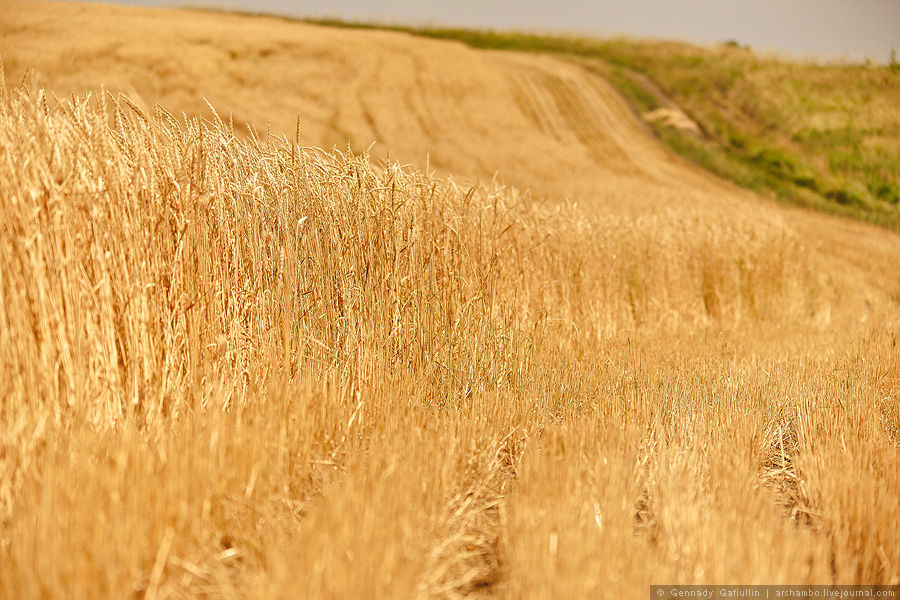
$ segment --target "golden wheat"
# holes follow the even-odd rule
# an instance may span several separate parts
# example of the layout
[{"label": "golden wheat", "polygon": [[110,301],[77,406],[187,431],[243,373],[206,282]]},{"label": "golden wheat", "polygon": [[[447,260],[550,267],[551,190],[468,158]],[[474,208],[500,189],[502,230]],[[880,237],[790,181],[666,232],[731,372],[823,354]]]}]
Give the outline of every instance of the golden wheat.
[{"label": "golden wheat", "polygon": [[[303,70],[400,48],[414,65],[438,57],[474,67],[413,87],[365,84],[354,101],[323,75],[300,134],[327,146],[331,127],[344,127],[359,149],[373,127],[388,137],[387,149],[413,161],[424,139],[432,144],[436,163],[467,178],[455,180],[366,153],[327,151],[261,133],[269,110],[278,133],[301,130],[278,87],[260,87],[256,128],[197,106],[210,89],[239,104],[244,96],[227,82],[191,93],[179,82],[190,68],[146,77],[141,99],[102,91],[103,64],[75,65],[53,49],[3,51],[15,74],[33,60],[58,91],[89,90],[60,100],[44,88],[19,85],[0,89],[0,598],[278,598],[641,597],[652,583],[900,583],[900,286],[897,236],[856,223],[770,205],[688,168],[658,149],[603,82],[549,58],[480,54],[451,45],[374,32],[352,46],[353,32],[184,12],[174,37],[159,52],[182,52],[188,67],[201,69],[205,52],[229,35],[238,62],[253,57],[260,86],[299,86],[268,46],[315,51]],[[128,14],[151,15],[117,51],[116,64],[168,68],[135,49],[170,17],[164,12],[109,7],[112,21],[91,18],[105,8],[59,4],[53,10],[117,32]],[[8,2],[2,32],[46,39],[26,5]],[[454,108],[464,79],[471,93],[462,110]],[[203,33],[200,50],[177,46]],[[424,129],[403,129],[412,114]]]},{"label": "golden wheat", "polygon": [[148,116],[126,99],[99,95],[60,102],[24,88],[4,91],[0,111],[2,362],[0,525],[0,590],[6,597],[198,597],[456,597],[482,588],[503,595],[548,596],[613,588],[637,595],[649,581],[896,581],[898,571],[896,337],[875,336],[828,357],[772,341],[744,344],[753,331],[813,329],[826,305],[803,246],[788,229],[673,212],[633,222],[595,216],[574,206],[539,207],[508,189],[469,189],[391,164],[306,148],[284,139],[239,140],[224,122],[178,121],[159,108]]}]

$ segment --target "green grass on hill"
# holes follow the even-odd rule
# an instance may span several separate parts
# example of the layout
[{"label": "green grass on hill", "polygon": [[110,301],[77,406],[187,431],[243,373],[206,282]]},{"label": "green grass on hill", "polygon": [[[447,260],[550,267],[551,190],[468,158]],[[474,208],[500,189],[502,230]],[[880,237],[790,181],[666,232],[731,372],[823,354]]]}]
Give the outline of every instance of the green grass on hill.
[{"label": "green grass on hill", "polygon": [[606,65],[602,72],[641,112],[659,107],[658,98],[648,92],[635,72],[644,74],[701,127],[703,136],[686,134],[659,123],[652,125],[662,139],[678,153],[743,186],[797,203],[859,218],[900,229],[900,74],[886,66],[804,63],[761,57],[745,49],[725,45],[713,48],[697,48],[685,44],[618,40],[614,42],[595,42]]},{"label": "green grass on hill", "polygon": [[[900,69],[894,64],[819,64],[760,56],[731,42],[712,47],[697,47],[685,43],[620,39],[603,40],[572,36],[557,36],[450,28],[389,26],[317,20],[318,25],[391,29],[428,37],[457,40],[478,48],[551,53],[566,56],[602,73],[641,113],[660,107],[659,91],[700,125],[702,136],[685,133],[658,122],[651,125],[661,139],[679,154],[740,185],[789,202],[862,219],[900,230]],[[648,77],[655,89],[650,91],[641,75]]]}]

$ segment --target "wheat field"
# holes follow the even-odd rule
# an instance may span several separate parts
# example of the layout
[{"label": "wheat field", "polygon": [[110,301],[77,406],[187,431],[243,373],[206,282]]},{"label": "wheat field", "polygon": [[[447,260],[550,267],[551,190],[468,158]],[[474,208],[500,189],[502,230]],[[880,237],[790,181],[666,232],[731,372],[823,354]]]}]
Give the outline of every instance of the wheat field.
[{"label": "wheat field", "polygon": [[0,598],[644,598],[652,583],[900,583],[900,239],[895,233],[836,217],[780,206],[707,175],[664,150],[605,81],[571,63],[547,56],[492,53],[396,33],[349,31],[255,17],[61,3],[3,2],[0,16],[0,335]]}]

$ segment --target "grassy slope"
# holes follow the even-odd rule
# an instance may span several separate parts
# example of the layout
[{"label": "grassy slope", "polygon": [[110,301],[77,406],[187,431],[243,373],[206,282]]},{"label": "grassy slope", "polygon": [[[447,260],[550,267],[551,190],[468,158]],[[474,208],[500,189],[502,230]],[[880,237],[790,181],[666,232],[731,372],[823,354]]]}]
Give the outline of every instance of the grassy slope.
[{"label": "grassy slope", "polygon": [[[761,57],[743,48],[727,45],[708,49],[675,42],[594,39],[447,28],[386,27],[429,37],[457,40],[478,48],[558,53],[579,58],[582,63],[601,72],[642,113],[659,107],[659,101],[638,76],[642,73],[701,126],[703,137],[678,131],[662,123],[651,124],[660,138],[678,153],[743,186],[794,203],[869,221],[895,229],[900,227],[900,97],[900,73],[892,66],[826,64],[822,65]],[[374,26],[319,20],[321,24],[363,27]]]}]

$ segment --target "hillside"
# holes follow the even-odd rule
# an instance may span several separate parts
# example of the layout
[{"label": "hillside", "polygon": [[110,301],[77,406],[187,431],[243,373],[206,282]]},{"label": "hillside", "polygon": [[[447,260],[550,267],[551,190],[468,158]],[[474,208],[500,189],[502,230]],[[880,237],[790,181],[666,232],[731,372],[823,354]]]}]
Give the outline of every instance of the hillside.
[{"label": "hillside", "polygon": [[[900,64],[813,63],[757,54],[733,41],[705,48],[672,41],[620,39],[610,40],[433,27],[386,27],[430,38],[457,40],[476,48],[550,54],[582,65],[606,78],[622,93],[669,147],[699,165],[742,186],[771,195],[780,200],[873,222],[895,229],[900,228],[900,147]],[[333,21],[316,21],[326,25],[366,29],[383,26]]]},{"label": "hillside", "polygon": [[642,597],[652,582],[897,583],[900,579],[900,350],[900,237],[885,228],[773,202],[706,173],[666,149],[597,68],[567,57],[479,49],[395,32],[332,28],[261,17],[64,3],[6,2],[0,12],[0,56],[6,73],[0,99],[0,598],[463,598]]}]

